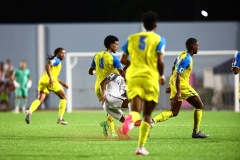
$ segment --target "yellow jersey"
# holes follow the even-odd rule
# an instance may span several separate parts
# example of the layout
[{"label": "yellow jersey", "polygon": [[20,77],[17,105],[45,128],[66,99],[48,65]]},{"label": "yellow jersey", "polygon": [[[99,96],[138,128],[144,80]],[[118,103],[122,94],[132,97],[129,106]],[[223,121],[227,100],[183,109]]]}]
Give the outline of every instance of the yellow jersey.
[{"label": "yellow jersey", "polygon": [[95,68],[96,72],[96,85],[100,85],[100,84],[108,75],[112,73],[116,73],[119,74],[118,70],[119,68],[123,68],[121,63],[120,62],[119,58],[113,53],[106,51],[101,51],[97,53],[96,53],[91,63],[91,67]]},{"label": "yellow jersey", "polygon": [[[51,60],[50,61],[52,65],[50,69],[50,70],[53,80],[57,81],[58,79],[58,77],[60,73],[62,64],[61,65],[61,60],[58,58],[56,57]],[[47,82],[49,81],[49,77],[46,71],[45,71],[41,78],[43,80],[47,81]]]},{"label": "yellow jersey", "polygon": [[193,60],[191,55],[185,51],[184,51],[177,57],[174,63],[175,67],[175,68],[172,75],[171,75],[169,84],[172,86],[176,86],[176,73],[180,73],[180,88],[186,88],[191,87],[189,81],[193,66]]},{"label": "yellow jersey", "polygon": [[131,63],[127,70],[126,75],[126,80],[133,78],[142,77],[157,81],[159,80],[159,74],[157,68],[157,54],[163,54],[165,49],[166,42],[165,38],[164,38],[157,34],[153,32],[141,32],[130,35],[125,43],[122,48],[124,54],[128,54],[131,61]]}]

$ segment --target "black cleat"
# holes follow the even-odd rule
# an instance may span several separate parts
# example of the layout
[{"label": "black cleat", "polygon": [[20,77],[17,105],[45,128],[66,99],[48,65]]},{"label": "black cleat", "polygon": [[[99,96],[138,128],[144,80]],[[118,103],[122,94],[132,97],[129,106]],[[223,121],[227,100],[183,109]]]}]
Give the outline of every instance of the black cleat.
[{"label": "black cleat", "polygon": [[30,114],[28,110],[26,110],[25,113],[26,115],[25,120],[27,124],[30,124]]}]

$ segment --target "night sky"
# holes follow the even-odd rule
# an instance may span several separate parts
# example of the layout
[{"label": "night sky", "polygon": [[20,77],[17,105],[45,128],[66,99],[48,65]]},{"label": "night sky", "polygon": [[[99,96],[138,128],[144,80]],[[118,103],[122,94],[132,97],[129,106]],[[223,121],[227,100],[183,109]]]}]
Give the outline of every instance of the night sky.
[{"label": "night sky", "polygon": [[[172,21],[240,21],[240,6],[236,4],[238,0],[229,0],[221,2],[220,1],[202,0],[126,0],[52,0],[42,0],[38,1],[30,0],[20,0],[16,1],[10,0],[5,0],[1,2],[0,19],[0,23],[58,23],[91,22],[136,22],[140,21],[141,14],[146,11],[152,10],[158,13],[159,17],[159,21],[167,22]],[[208,12],[208,17],[201,16],[201,10],[204,10]]]}]

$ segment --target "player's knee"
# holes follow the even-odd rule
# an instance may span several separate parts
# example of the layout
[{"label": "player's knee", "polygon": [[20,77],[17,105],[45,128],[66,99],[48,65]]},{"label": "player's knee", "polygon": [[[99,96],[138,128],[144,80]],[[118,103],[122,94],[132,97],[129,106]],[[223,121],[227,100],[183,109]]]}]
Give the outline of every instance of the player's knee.
[{"label": "player's knee", "polygon": [[202,103],[201,103],[194,108],[199,109],[203,109],[204,108],[204,104]]}]

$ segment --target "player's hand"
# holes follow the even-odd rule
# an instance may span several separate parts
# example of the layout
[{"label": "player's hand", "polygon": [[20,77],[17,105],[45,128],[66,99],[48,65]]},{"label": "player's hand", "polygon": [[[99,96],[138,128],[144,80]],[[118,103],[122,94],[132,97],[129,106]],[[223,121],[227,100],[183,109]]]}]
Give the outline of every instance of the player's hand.
[{"label": "player's hand", "polygon": [[164,85],[166,82],[165,76],[163,74],[160,79],[160,85]]},{"label": "player's hand", "polygon": [[29,80],[28,79],[27,88],[30,88],[32,86],[32,82],[33,81]]},{"label": "player's hand", "polygon": [[67,89],[70,87],[65,83],[62,84],[63,86],[64,87]]},{"label": "player's hand", "polygon": [[169,86],[167,89],[166,87],[165,93],[169,93],[167,94],[171,93],[171,88]]},{"label": "player's hand", "polygon": [[13,82],[15,88],[19,88],[20,86],[20,85],[15,79]]},{"label": "player's hand", "polygon": [[171,99],[172,103],[177,103],[175,102],[179,101],[180,97],[181,97],[181,93],[176,93],[174,97]]},{"label": "player's hand", "polygon": [[101,97],[101,104],[103,105],[106,100],[106,94],[104,92]]},{"label": "player's hand", "polygon": [[49,80],[49,86],[52,87],[54,82],[54,80],[50,79]]}]

